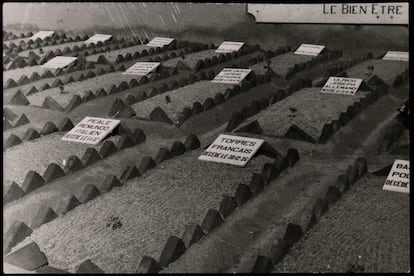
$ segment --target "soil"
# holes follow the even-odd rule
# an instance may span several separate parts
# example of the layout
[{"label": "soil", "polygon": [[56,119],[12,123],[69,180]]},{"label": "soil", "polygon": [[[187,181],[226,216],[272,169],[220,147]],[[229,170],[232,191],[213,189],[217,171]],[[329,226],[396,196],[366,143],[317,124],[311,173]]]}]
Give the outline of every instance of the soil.
[{"label": "soil", "polygon": [[167,67],[175,67],[180,61],[187,65],[190,68],[195,68],[196,64],[199,60],[203,60],[206,58],[212,58],[213,56],[217,56],[217,57],[221,54],[215,52],[215,49],[211,49],[202,51],[198,52],[192,53],[185,55],[185,58],[179,57],[168,60],[163,62],[163,65]]},{"label": "soil", "polygon": [[[137,116],[145,118],[157,107],[161,107],[172,121],[174,122],[178,120],[179,114],[185,107],[192,108],[193,103],[197,101],[202,104],[208,98],[214,98],[215,93],[224,93],[227,88],[231,88],[235,85],[231,84],[215,83],[209,81],[201,81],[173,90],[169,91],[133,105],[132,106],[136,112]],[[169,96],[171,102],[167,103],[165,97]]]},{"label": "soil", "polygon": [[103,55],[105,58],[112,62],[115,62],[119,54],[125,56],[128,52],[132,55],[136,52],[142,52],[143,50],[147,50],[147,51],[151,48],[144,45],[136,45],[130,47],[118,49],[119,50],[110,50],[112,51],[87,56],[86,59],[88,61],[95,62],[98,60],[99,56]]}]

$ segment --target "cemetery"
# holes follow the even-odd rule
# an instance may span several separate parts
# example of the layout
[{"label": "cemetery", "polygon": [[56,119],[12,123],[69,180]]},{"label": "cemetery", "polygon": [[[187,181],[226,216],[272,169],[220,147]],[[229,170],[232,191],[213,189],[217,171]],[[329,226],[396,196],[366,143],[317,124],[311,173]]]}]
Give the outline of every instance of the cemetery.
[{"label": "cemetery", "polygon": [[[63,273],[247,273],[324,272],[410,272],[409,176],[410,128],[409,109],[408,4],[360,5],[290,4],[160,3],[128,2],[68,3],[5,3],[3,9],[3,56],[3,273]],[[285,23],[291,6],[310,13]],[[320,9],[320,18],[312,17]]]}]

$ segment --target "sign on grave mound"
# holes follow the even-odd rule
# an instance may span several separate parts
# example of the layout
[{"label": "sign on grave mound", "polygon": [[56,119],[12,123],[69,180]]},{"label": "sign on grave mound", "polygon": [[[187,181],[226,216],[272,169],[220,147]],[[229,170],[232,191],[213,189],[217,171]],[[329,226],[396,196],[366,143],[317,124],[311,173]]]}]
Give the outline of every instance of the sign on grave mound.
[{"label": "sign on grave mound", "polygon": [[63,68],[69,65],[74,62],[77,58],[76,57],[58,56],[50,60],[41,67],[57,69],[59,68]]},{"label": "sign on grave mound", "polygon": [[261,139],[249,138],[245,137],[228,135],[220,134],[218,138],[206,149],[198,159],[205,161],[210,161],[220,163],[224,163],[244,167],[257,151],[264,142],[265,141]]},{"label": "sign on grave mound", "polygon": [[410,162],[406,160],[402,160],[396,159],[394,162],[390,172],[387,178],[384,183],[383,190],[393,191],[397,192],[410,193],[409,189],[410,175],[409,164]]},{"label": "sign on grave mound", "polygon": [[86,117],[81,121],[76,126],[63,136],[61,140],[75,142],[90,144],[96,145],[105,138],[120,122],[120,120],[109,119],[96,117]]},{"label": "sign on grave mound", "polygon": [[154,71],[160,64],[159,62],[138,62],[126,70],[123,74],[137,75],[141,76],[149,74],[149,73]]},{"label": "sign on grave mound", "polygon": [[224,41],[215,51],[215,52],[220,53],[230,53],[234,51],[239,51],[237,50],[241,49],[244,44],[244,42],[238,42],[228,41]]},{"label": "sign on grave mound", "polygon": [[307,44],[301,44],[299,48],[293,54],[304,55],[318,56],[325,47],[326,46],[321,45]]},{"label": "sign on grave mound", "polygon": [[383,60],[387,60],[404,61],[409,61],[409,56],[408,52],[396,51],[389,51],[384,55]]},{"label": "sign on grave mound", "polygon": [[94,35],[84,42],[87,43],[93,43],[104,42],[108,40],[112,37],[112,35],[100,34],[96,34]]},{"label": "sign on grave mound", "polygon": [[38,32],[31,37],[29,38],[33,40],[33,41],[36,40],[38,38],[42,39],[42,40],[53,35],[56,32],[54,31],[40,31]]},{"label": "sign on grave mound", "polygon": [[253,70],[249,69],[227,68],[226,68],[224,68],[211,82],[222,83],[238,84]]},{"label": "sign on grave mound", "polygon": [[150,42],[146,44],[146,46],[153,47],[162,47],[168,45],[174,41],[174,39],[173,38],[161,37],[154,37]]},{"label": "sign on grave mound", "polygon": [[337,77],[330,77],[321,90],[321,93],[339,94],[348,95],[355,95],[362,82],[362,79],[349,78]]}]

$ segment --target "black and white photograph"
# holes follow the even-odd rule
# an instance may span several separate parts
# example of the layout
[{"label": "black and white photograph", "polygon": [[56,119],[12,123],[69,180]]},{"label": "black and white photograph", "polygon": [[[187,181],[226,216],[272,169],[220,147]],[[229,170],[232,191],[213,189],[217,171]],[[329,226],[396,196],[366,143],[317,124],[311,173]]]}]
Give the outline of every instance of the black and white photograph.
[{"label": "black and white photograph", "polygon": [[235,2],[2,2],[3,48],[3,274],[87,274],[226,273],[410,273],[410,119],[409,26],[411,7],[407,1],[379,1],[319,2],[315,1]]}]

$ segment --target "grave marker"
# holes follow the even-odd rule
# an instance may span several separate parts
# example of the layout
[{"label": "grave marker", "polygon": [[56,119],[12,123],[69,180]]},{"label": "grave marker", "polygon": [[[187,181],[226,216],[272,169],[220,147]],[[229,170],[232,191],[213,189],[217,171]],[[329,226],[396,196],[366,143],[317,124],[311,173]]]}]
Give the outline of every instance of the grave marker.
[{"label": "grave marker", "polygon": [[198,159],[205,161],[210,161],[220,163],[224,163],[244,167],[247,163],[257,151],[264,142],[264,140],[260,139],[251,138],[229,135],[220,134],[218,138],[206,149]]},{"label": "grave marker", "polygon": [[238,42],[228,41],[224,41],[215,51],[215,52],[220,53],[230,53],[234,51],[238,51],[244,44],[244,42]]},{"label": "grave marker", "polygon": [[104,42],[108,40],[112,37],[112,35],[100,34],[96,34],[94,35],[87,40],[83,42],[87,43],[93,43]]},{"label": "grave marker", "polygon": [[384,55],[383,60],[387,60],[404,61],[409,61],[409,54],[408,52],[396,51],[389,51]]},{"label": "grave marker", "polygon": [[321,93],[342,94],[345,95],[355,95],[362,82],[362,79],[347,78],[339,77],[329,77],[328,81],[326,82],[324,86],[321,90]]},{"label": "grave marker", "polygon": [[153,47],[162,47],[168,45],[174,41],[174,39],[173,38],[161,37],[154,37],[150,42],[146,44],[146,46]]},{"label": "grave marker", "polygon": [[90,144],[94,145],[98,143],[106,137],[120,122],[120,120],[109,119],[105,118],[93,117],[86,117],[74,127],[67,133],[63,136],[61,140],[75,142]]},{"label": "grave marker", "polygon": [[325,47],[326,46],[321,45],[307,44],[301,44],[299,48],[293,54],[304,55],[318,56]]},{"label": "grave marker", "polygon": [[383,190],[399,192],[408,193],[410,193],[409,188],[410,177],[409,164],[410,162],[406,160],[402,160],[396,159],[391,169],[391,170],[386,179],[383,188]]},{"label": "grave marker", "polygon": [[127,74],[143,76],[148,74],[156,69],[160,64],[159,62],[138,62],[126,70],[123,74]]},{"label": "grave marker", "polygon": [[63,68],[69,65],[74,62],[77,58],[76,57],[58,56],[50,60],[46,63],[42,65],[42,67],[47,68],[52,68],[54,69]]},{"label": "grave marker", "polygon": [[229,68],[224,68],[211,82],[222,83],[239,84],[251,71],[251,69],[247,69]]},{"label": "grave marker", "polygon": [[38,38],[42,39],[42,40],[48,37],[53,35],[56,32],[54,31],[40,31],[38,32],[31,37],[29,38],[33,40],[33,41],[36,40]]}]

